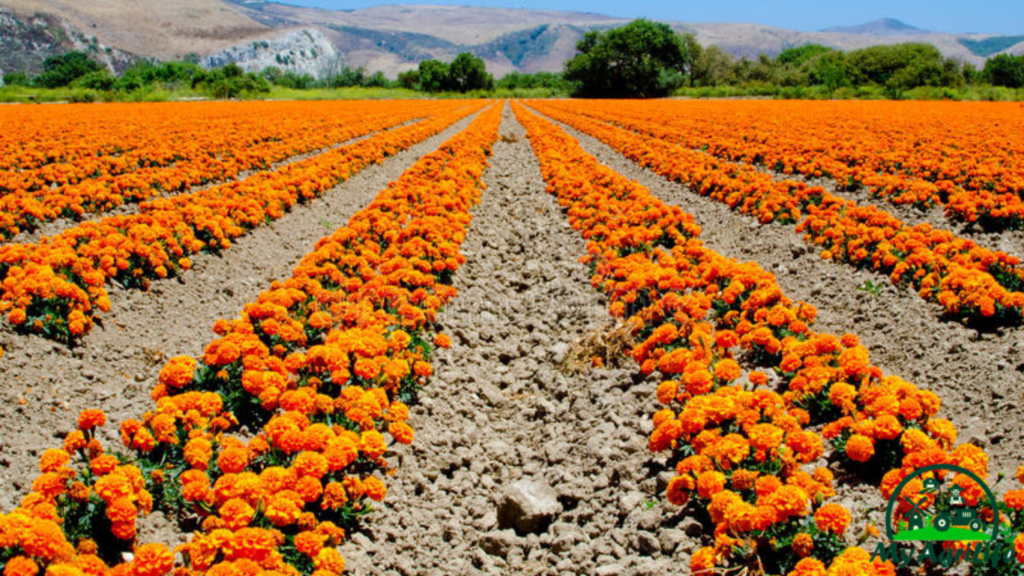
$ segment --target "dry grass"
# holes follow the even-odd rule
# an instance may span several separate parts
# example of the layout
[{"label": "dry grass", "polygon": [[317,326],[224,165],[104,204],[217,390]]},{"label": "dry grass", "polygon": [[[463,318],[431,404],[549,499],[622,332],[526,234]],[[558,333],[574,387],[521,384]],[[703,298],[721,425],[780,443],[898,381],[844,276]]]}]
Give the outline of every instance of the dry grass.
[{"label": "dry grass", "polygon": [[558,368],[562,373],[570,375],[584,373],[595,367],[620,367],[631,362],[629,352],[637,343],[634,336],[635,328],[624,322],[620,321],[616,323],[599,327],[584,334],[573,343]]}]

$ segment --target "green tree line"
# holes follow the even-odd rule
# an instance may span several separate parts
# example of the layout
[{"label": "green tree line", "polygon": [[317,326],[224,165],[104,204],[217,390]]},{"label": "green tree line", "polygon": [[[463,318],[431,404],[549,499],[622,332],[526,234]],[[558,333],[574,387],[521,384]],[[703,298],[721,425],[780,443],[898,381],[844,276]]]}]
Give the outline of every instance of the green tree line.
[{"label": "green tree line", "polygon": [[701,47],[693,34],[679,34],[668,25],[642,19],[614,29],[588,32],[577,44],[577,54],[565,64],[565,79],[573,85],[573,95],[585,97],[652,97],[668,95],[680,89],[699,87],[781,88],[790,87],[816,87],[832,92],[845,88],[872,87],[889,97],[897,97],[909,90],[922,87],[953,88],[984,84],[1014,88],[1024,87],[1024,56],[998,55],[988,59],[982,70],[968,63],[944,57],[938,49],[927,43],[904,43],[844,51],[817,44],[790,47],[773,57],[763,54],[755,59],[733,57],[717,46]]},{"label": "green tree line", "polygon": [[531,74],[512,72],[496,81],[480,57],[461,52],[450,63],[434,59],[420,61],[417,67],[389,80],[382,72],[347,67],[321,78],[269,66],[260,72],[246,72],[235,63],[212,69],[201,68],[195,55],[178,62],[139,61],[117,77],[81,51],[46,58],[41,73],[33,77],[19,71],[3,75],[5,85],[57,88],[69,87],[116,94],[130,94],[160,87],[171,90],[182,89],[217,98],[254,97],[271,92],[273,85],[296,90],[347,88],[401,88],[429,93],[491,93],[512,94],[541,90],[544,94],[586,97],[659,97],[681,92],[728,88],[739,94],[777,94],[785,89],[798,96],[805,87],[820,95],[857,96],[860,91],[885,97],[898,97],[919,87],[959,91],[967,87],[993,86],[1017,89],[1024,87],[1024,56],[1001,54],[988,58],[983,68],[943,56],[935,46],[923,43],[904,43],[844,51],[817,44],[790,47],[773,57],[763,54],[756,58],[736,58],[716,46],[701,46],[693,34],[680,34],[666,24],[641,19],[613,29],[587,32],[577,44],[577,53],[565,63],[562,73],[543,72]]}]

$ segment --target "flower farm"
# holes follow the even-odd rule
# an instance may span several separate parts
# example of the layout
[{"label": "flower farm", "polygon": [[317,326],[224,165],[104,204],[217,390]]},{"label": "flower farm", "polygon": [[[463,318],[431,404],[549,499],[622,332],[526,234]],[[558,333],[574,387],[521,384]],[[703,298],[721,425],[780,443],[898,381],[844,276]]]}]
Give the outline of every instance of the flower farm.
[{"label": "flower farm", "polygon": [[1020,103],[712,101],[412,100],[327,102],[202,102],[8,107],[0,112],[0,357],[4,412],[0,425],[0,560],[4,576],[215,576],[374,574],[663,574],[897,575],[917,570],[876,553],[890,528],[909,519],[922,484],[914,472],[932,464],[959,466],[984,480],[997,497],[993,503],[967,475],[947,478],[1008,543],[1007,554],[979,559],[973,542],[943,542],[931,570],[964,559],[958,573],[1024,575],[1024,137],[1024,109]]}]

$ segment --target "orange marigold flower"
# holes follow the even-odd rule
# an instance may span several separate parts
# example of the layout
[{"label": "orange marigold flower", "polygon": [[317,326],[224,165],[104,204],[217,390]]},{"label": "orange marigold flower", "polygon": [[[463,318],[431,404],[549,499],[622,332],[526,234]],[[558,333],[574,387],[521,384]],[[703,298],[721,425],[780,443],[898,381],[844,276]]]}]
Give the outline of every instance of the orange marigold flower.
[{"label": "orange marigold flower", "polygon": [[791,576],[825,576],[827,573],[826,568],[822,562],[814,558],[804,558],[797,563],[790,575]]},{"label": "orange marigold flower", "polygon": [[40,458],[40,463],[39,467],[41,472],[54,472],[65,466],[70,460],[70,454],[62,449],[47,449]]},{"label": "orange marigold flower", "polygon": [[397,442],[404,444],[412,444],[414,437],[414,432],[412,428],[404,422],[392,422],[388,428],[389,433],[394,437]]},{"label": "orange marigold flower", "polygon": [[363,486],[366,496],[375,501],[381,501],[385,498],[387,491],[385,483],[380,479],[375,476],[370,476],[363,481]]},{"label": "orange marigold flower", "polygon": [[194,376],[194,372],[197,365],[195,358],[187,356],[179,356],[173,358],[164,366],[159,375],[159,382],[170,388],[174,389],[181,388],[190,384]]},{"label": "orange marigold flower", "polygon": [[295,536],[294,543],[297,550],[301,553],[311,558],[315,558],[323,548],[326,536],[313,531],[306,531],[300,533]]},{"label": "orange marigold flower", "polygon": [[810,555],[813,551],[814,546],[812,537],[809,534],[801,532],[794,537],[792,544],[792,549],[800,558],[804,558]]},{"label": "orange marigold flower", "polygon": [[232,498],[223,504],[218,512],[226,528],[236,531],[250,525],[255,516],[256,510],[241,498]]},{"label": "orange marigold flower", "polygon": [[891,440],[895,439],[901,435],[903,431],[903,426],[895,416],[889,415],[882,415],[875,419],[874,426],[874,433],[877,438],[885,440]]},{"label": "orange marigold flower", "polygon": [[854,434],[847,440],[846,447],[846,454],[853,460],[859,462],[867,462],[874,454],[874,446],[873,441],[869,438],[860,434]]},{"label": "orange marigold flower", "polygon": [[688,476],[675,476],[669,482],[666,491],[666,496],[669,502],[677,506],[685,505],[689,498],[691,478]]},{"label": "orange marigold flower", "polygon": [[39,569],[38,564],[32,559],[25,556],[16,556],[8,560],[4,568],[4,576],[37,576]]},{"label": "orange marigold flower", "polygon": [[362,433],[360,441],[359,450],[370,459],[375,459],[382,455],[387,450],[386,442],[384,436],[375,430],[370,430]]},{"label": "orange marigold flower", "polygon": [[171,572],[174,562],[174,557],[170,550],[163,544],[152,543],[145,544],[135,549],[134,553],[134,557],[131,563],[131,570],[132,576],[162,576]]},{"label": "orange marigold flower", "polygon": [[88,430],[105,425],[106,421],[106,415],[102,410],[94,409],[88,409],[82,411],[79,416],[78,423],[79,430],[87,431]]},{"label": "orange marigold flower", "polygon": [[220,469],[227,474],[236,474],[242,472],[248,464],[248,451],[244,448],[232,447],[222,451],[218,458],[217,462]]},{"label": "orange marigold flower", "polygon": [[823,505],[815,514],[814,519],[819,530],[832,532],[840,536],[844,534],[852,519],[850,512],[844,507],[838,504],[831,503]]},{"label": "orange marigold flower", "polygon": [[717,471],[706,471],[699,474],[697,478],[697,491],[700,497],[706,499],[710,499],[716,494],[725,489],[726,479],[725,475]]},{"label": "orange marigold flower", "polygon": [[1012,490],[1005,493],[1004,500],[1008,507],[1017,511],[1024,509],[1024,490]]}]

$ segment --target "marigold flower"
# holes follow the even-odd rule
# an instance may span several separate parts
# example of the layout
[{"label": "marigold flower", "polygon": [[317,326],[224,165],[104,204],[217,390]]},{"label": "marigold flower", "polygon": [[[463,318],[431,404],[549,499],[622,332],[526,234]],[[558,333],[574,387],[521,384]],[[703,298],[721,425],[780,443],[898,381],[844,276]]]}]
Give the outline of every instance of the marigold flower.
[{"label": "marigold flower", "polygon": [[804,558],[810,555],[813,551],[814,546],[812,537],[806,533],[799,533],[794,538],[792,544],[792,548],[799,558]]},{"label": "marigold flower", "polygon": [[834,504],[830,503],[823,506],[816,512],[814,516],[816,524],[819,530],[832,532],[840,536],[842,536],[852,520],[851,514],[846,508],[838,504]]},{"label": "marigold flower", "polygon": [[105,425],[106,421],[106,416],[103,411],[96,409],[88,409],[82,411],[79,416],[78,423],[79,430],[87,431],[88,430]]},{"label": "marigold flower", "polygon": [[174,557],[170,550],[163,544],[152,544],[145,544],[135,549],[134,553],[134,557],[131,563],[131,570],[132,576],[163,576],[170,573],[174,563]]},{"label": "marigold flower", "polygon": [[857,462],[867,462],[874,454],[874,445],[871,439],[865,436],[858,434],[854,434],[847,440],[846,447],[846,454],[853,460]]}]

